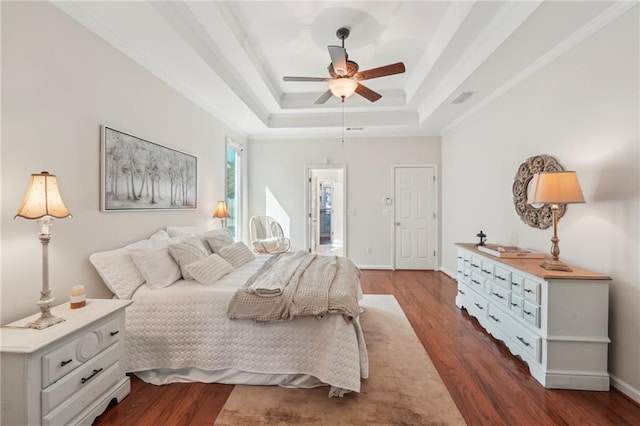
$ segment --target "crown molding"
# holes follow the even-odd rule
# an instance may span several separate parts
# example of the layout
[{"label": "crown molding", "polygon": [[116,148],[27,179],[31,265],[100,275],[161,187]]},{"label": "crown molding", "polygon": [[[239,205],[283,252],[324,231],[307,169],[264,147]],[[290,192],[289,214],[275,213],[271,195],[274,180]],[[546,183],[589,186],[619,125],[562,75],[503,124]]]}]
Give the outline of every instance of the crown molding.
[{"label": "crown molding", "polygon": [[529,66],[510,79],[443,128],[441,134],[443,135],[515,87],[528,79],[559,57],[572,49],[589,37],[615,20],[626,13],[634,7],[638,6],[638,2],[618,1],[563,41],[548,51]]},{"label": "crown molding", "polygon": [[542,2],[542,0],[523,2],[506,2],[480,34],[468,47],[447,76],[425,100],[417,110],[422,121],[430,116],[495,50],[532,14]]}]

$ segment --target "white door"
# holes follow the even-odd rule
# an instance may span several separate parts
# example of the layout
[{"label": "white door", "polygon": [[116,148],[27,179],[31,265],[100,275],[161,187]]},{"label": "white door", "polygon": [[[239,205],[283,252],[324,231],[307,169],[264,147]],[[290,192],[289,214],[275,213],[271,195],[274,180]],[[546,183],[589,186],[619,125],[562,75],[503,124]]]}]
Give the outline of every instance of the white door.
[{"label": "white door", "polygon": [[405,269],[428,270],[434,269],[435,263],[435,167],[395,167],[395,269]]}]

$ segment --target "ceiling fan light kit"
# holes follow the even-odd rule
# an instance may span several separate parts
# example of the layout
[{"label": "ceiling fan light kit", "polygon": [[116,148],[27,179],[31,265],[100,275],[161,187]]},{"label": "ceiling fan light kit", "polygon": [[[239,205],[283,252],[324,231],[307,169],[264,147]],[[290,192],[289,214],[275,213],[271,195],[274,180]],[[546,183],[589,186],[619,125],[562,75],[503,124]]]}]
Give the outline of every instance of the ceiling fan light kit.
[{"label": "ceiling fan light kit", "polygon": [[312,82],[328,82],[329,88],[324,94],[313,103],[318,104],[323,104],[330,98],[332,94],[341,99],[342,101],[355,93],[359,94],[371,102],[375,102],[383,96],[358,82],[360,81],[402,73],[406,72],[404,64],[400,62],[360,72],[359,71],[359,66],[356,62],[348,60],[348,55],[344,46],[344,40],[350,35],[350,29],[342,27],[337,30],[336,35],[342,42],[342,46],[328,46],[329,54],[331,58],[331,62],[328,67],[331,78],[313,77],[283,77],[283,81]]},{"label": "ceiling fan light kit", "polygon": [[342,99],[342,101],[355,93],[358,83],[348,78],[338,78],[329,81],[329,86],[331,93],[337,97]]}]

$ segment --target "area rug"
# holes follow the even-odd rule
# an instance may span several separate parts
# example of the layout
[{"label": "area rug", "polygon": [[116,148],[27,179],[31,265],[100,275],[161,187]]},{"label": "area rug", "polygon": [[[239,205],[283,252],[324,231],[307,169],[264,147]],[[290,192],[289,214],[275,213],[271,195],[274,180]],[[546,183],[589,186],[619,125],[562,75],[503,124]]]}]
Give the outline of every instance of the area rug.
[{"label": "area rug", "polygon": [[464,425],[465,422],[397,301],[393,295],[366,295],[362,304],[365,311],[360,317],[369,353],[370,370],[368,379],[363,380],[360,393],[351,393],[342,398],[328,398],[328,387],[310,389],[289,389],[272,386],[254,386],[236,385],[214,424],[220,426],[243,425]]}]

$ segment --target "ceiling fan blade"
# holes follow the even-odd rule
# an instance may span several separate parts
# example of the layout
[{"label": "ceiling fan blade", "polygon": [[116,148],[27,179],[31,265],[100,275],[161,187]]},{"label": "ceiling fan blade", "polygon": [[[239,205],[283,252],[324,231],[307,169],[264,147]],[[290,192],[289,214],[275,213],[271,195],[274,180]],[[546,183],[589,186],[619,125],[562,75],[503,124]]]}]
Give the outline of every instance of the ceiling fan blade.
[{"label": "ceiling fan blade", "polygon": [[331,58],[331,60],[335,73],[340,76],[343,76],[347,74],[346,51],[343,47],[337,46],[328,46],[328,50]]},{"label": "ceiling fan blade", "polygon": [[354,75],[352,79],[359,80],[364,80],[386,76],[391,75],[403,73],[405,72],[405,65],[401,62],[396,63],[380,67],[359,72]]},{"label": "ceiling fan blade", "polygon": [[283,81],[289,81],[308,82],[325,82],[331,80],[331,78],[311,77],[299,77],[285,76],[284,78],[283,76]]},{"label": "ceiling fan blade", "polygon": [[359,83],[358,82],[358,86],[356,88],[355,92],[372,102],[375,102],[381,98],[383,96],[378,93],[374,91]]},{"label": "ceiling fan blade", "polygon": [[324,104],[330,97],[331,99],[332,94],[331,90],[328,90],[322,94],[322,95],[313,103],[317,105]]}]

